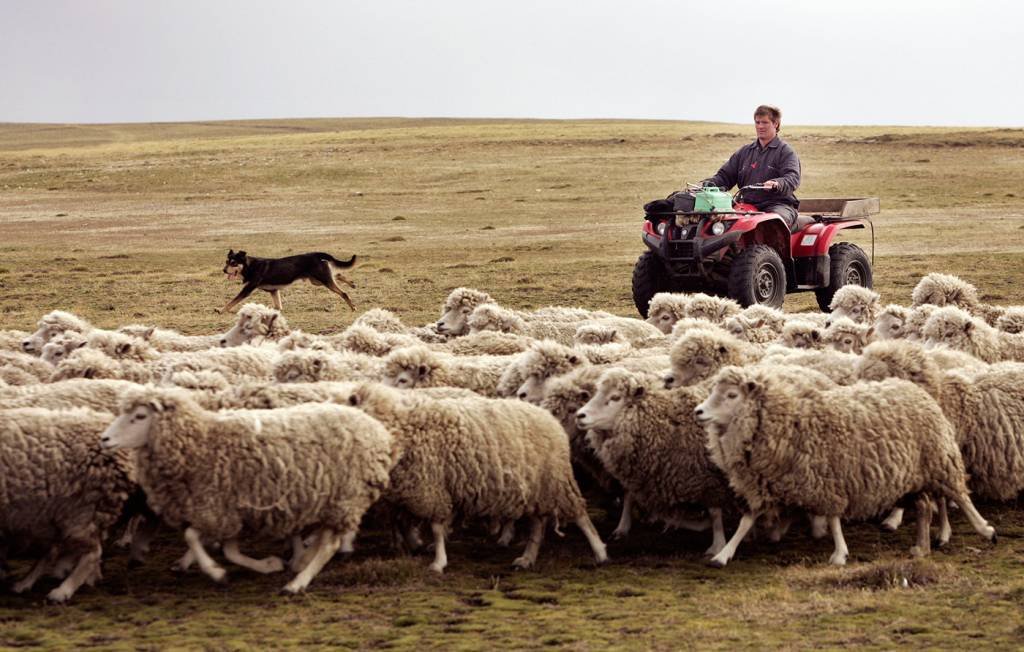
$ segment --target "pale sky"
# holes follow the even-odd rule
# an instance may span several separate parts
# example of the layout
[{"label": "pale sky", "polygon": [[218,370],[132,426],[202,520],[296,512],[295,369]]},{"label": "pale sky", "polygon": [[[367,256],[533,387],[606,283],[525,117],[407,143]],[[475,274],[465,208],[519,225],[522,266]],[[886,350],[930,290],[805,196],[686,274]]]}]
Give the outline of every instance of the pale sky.
[{"label": "pale sky", "polygon": [[107,122],[353,116],[680,119],[747,123],[756,104],[779,104],[788,124],[842,124],[1024,126],[1024,2],[1005,0],[957,2],[950,0],[703,0],[579,0],[336,0],[0,0],[0,122]]}]

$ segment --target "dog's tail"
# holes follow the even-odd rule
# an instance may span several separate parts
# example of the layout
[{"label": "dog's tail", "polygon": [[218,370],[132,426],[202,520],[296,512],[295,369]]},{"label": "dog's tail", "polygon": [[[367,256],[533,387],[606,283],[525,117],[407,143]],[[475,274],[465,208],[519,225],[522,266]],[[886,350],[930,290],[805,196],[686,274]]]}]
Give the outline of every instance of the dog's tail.
[{"label": "dog's tail", "polygon": [[328,261],[337,267],[344,268],[348,268],[354,266],[357,257],[354,255],[347,261],[338,260],[328,253],[320,252],[316,252],[313,254],[319,258],[319,259]]}]

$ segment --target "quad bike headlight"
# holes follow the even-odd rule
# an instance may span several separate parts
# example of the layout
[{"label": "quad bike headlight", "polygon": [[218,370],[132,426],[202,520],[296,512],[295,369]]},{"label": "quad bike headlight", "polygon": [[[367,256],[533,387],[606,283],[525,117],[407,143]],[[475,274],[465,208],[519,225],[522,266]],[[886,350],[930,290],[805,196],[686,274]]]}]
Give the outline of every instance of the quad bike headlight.
[{"label": "quad bike headlight", "polygon": [[667,224],[667,222],[663,221],[657,224],[656,230],[658,234],[663,236],[665,232]]},{"label": "quad bike headlight", "polygon": [[711,233],[716,236],[723,234],[726,231],[727,227],[726,223],[722,221],[718,221],[713,223],[711,227]]}]

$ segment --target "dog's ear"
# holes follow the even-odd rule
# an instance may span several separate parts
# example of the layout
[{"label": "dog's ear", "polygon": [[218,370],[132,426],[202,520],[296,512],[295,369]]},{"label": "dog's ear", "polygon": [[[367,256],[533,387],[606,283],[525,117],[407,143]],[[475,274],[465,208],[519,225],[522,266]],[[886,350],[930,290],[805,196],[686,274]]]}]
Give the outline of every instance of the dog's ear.
[{"label": "dog's ear", "polygon": [[233,249],[229,249],[227,256],[229,259],[234,255],[234,251]]},{"label": "dog's ear", "polygon": [[235,253],[235,256],[240,259],[244,259],[246,256],[246,252],[243,250],[239,250],[239,251]]}]

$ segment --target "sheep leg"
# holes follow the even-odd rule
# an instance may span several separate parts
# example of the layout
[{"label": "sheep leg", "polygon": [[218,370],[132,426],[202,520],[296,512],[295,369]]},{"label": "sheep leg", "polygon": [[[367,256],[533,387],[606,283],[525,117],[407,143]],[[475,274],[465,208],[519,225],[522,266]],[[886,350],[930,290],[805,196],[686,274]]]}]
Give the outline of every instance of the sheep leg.
[{"label": "sheep leg", "polygon": [[435,559],[429,567],[430,570],[439,573],[443,573],[444,569],[447,565],[447,558],[445,546],[446,525],[442,522],[431,522],[431,528],[435,541]]},{"label": "sheep leg", "polygon": [[58,546],[52,546],[45,556],[39,559],[26,576],[14,584],[11,589],[14,593],[19,594],[31,590],[34,585],[47,569],[53,564],[57,557],[59,550]]},{"label": "sheep leg", "polygon": [[532,567],[536,561],[543,538],[546,527],[547,519],[540,517],[531,517],[531,528],[529,536],[523,555],[513,561],[513,566],[519,569],[527,569]]},{"label": "sheep leg", "polygon": [[354,541],[358,531],[352,530],[351,531],[342,532],[340,540],[340,552],[344,555],[351,555],[354,551]]},{"label": "sheep leg", "polygon": [[143,563],[145,556],[150,551],[150,543],[154,537],[158,527],[158,523],[142,517],[132,537],[129,558],[129,567],[138,566]]},{"label": "sheep leg", "polygon": [[114,544],[119,548],[127,548],[131,546],[140,523],[143,518],[141,515],[135,515],[130,518],[121,535]]},{"label": "sheep leg", "polygon": [[196,558],[191,549],[188,549],[181,557],[172,564],[171,570],[175,572],[183,572],[189,570],[195,562]]},{"label": "sheep leg", "polygon": [[881,526],[884,529],[890,531],[895,531],[898,529],[902,522],[904,514],[904,508],[900,507],[895,507],[890,513],[888,517],[882,521]]},{"label": "sheep leg", "polygon": [[203,546],[199,532],[194,527],[187,527],[184,533],[184,537],[190,551],[200,567],[200,569],[216,582],[222,582],[226,581],[226,571],[211,558]]},{"label": "sheep leg", "polygon": [[260,560],[248,556],[240,552],[237,538],[224,542],[223,549],[223,553],[228,560],[237,565],[254,571],[263,574],[268,574],[284,570],[284,564],[281,558],[272,555]]},{"label": "sheep leg", "polygon": [[734,555],[739,545],[751,529],[755,523],[759,514],[751,513],[744,513],[736,530],[731,539],[726,543],[725,547],[709,560],[708,564],[714,567],[722,568],[729,562]]},{"label": "sheep leg", "polygon": [[948,516],[948,505],[946,499],[941,498],[937,501],[938,505],[939,527],[939,534],[937,544],[940,547],[947,545],[951,536],[951,527]]},{"label": "sheep leg", "polygon": [[77,554],[65,554],[60,557],[48,570],[46,574],[50,577],[55,579],[64,580],[75,567],[79,557]]},{"label": "sheep leg", "polygon": [[830,558],[829,563],[833,565],[841,566],[845,565],[848,557],[849,551],[842,532],[840,516],[833,516],[828,519],[829,523],[829,527],[832,533],[835,547],[833,553]]},{"label": "sheep leg", "polygon": [[811,525],[811,535],[813,539],[820,539],[825,537],[828,533],[828,523],[826,517],[810,514],[809,514]]},{"label": "sheep leg", "polygon": [[291,537],[292,554],[289,563],[289,568],[292,572],[297,573],[308,563],[308,558],[306,555],[308,549],[301,535],[295,535]]},{"label": "sheep leg", "polygon": [[282,589],[288,593],[295,594],[303,591],[340,548],[343,538],[330,529],[325,528],[320,531],[320,535],[314,545],[316,551],[306,566]]},{"label": "sheep leg", "polygon": [[949,496],[954,501],[959,507],[977,533],[987,540],[995,542],[996,538],[996,534],[995,530],[979,513],[968,496],[965,494]]},{"label": "sheep leg", "polygon": [[102,555],[102,547],[99,541],[95,541],[90,549],[81,555],[75,568],[62,584],[48,593],[47,598],[50,602],[62,603],[70,599],[83,583],[93,581],[100,575],[100,562]]},{"label": "sheep leg", "polygon": [[713,540],[711,546],[705,551],[704,555],[709,557],[717,554],[723,549],[726,544],[726,540],[724,530],[723,516],[721,508],[709,508],[709,512],[711,516],[712,524]]},{"label": "sheep leg", "polygon": [[911,549],[911,554],[915,557],[921,558],[929,555],[931,551],[930,532],[932,516],[932,504],[927,494],[920,494],[915,501],[915,506],[917,513],[916,521],[917,527],[917,538],[916,543]]},{"label": "sheep leg", "polygon": [[633,498],[631,492],[626,492],[623,499],[622,508],[622,512],[617,526],[611,535],[611,538],[617,540],[625,538],[631,530],[632,520],[632,516]]},{"label": "sheep leg", "polygon": [[416,523],[411,523],[404,529],[404,536],[405,542],[409,549],[414,552],[421,549],[424,545],[420,530],[420,525],[417,521]]},{"label": "sheep leg", "polygon": [[779,517],[779,519],[768,535],[768,540],[774,543],[780,542],[792,525],[793,517],[789,515],[784,515]]},{"label": "sheep leg", "polygon": [[606,547],[599,535],[588,514],[585,512],[574,521],[583,533],[591,547],[597,563],[602,564],[608,561],[608,557]]},{"label": "sheep leg", "polygon": [[505,522],[501,527],[501,533],[497,540],[497,544],[502,547],[508,547],[514,538],[516,529],[515,522],[511,520]]}]

